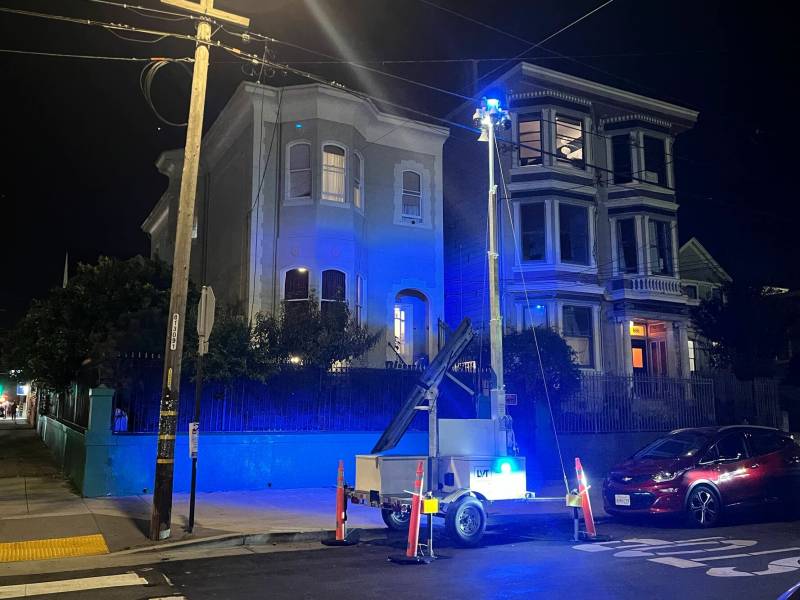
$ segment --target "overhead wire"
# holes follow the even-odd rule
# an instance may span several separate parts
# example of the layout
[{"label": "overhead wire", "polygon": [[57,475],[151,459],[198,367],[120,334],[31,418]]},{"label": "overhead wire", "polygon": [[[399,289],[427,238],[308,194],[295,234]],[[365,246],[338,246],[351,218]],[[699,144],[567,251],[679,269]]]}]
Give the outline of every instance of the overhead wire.
[{"label": "overhead wire", "polygon": [[148,57],[129,57],[115,56],[93,55],[76,54],[53,52],[34,51],[18,49],[0,49],[1,53],[62,58],[79,59],[100,60],[130,62],[151,62],[155,60],[163,60],[192,62],[194,59],[187,57],[158,58]]}]

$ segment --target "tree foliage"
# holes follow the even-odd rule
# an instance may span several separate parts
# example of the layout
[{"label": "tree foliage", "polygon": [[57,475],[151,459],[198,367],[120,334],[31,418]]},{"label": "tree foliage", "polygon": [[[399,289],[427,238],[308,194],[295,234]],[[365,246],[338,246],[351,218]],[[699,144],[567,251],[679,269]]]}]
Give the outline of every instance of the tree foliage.
[{"label": "tree foliage", "polygon": [[[530,399],[539,396],[544,392],[542,373],[547,384],[548,392],[555,396],[568,394],[580,385],[580,371],[574,359],[574,351],[558,333],[552,329],[543,327],[536,327],[535,331],[529,328],[520,332],[508,333],[503,338],[504,373],[507,391],[523,394]],[[491,362],[487,336],[475,338],[465,354],[488,366]],[[541,367],[538,361],[541,355]]]},{"label": "tree foliage", "polygon": [[788,330],[798,321],[797,301],[783,295],[772,293],[760,285],[735,282],[725,287],[723,295],[704,300],[692,310],[692,320],[699,333],[713,343],[709,349],[714,367],[730,367],[740,379],[775,375],[775,358],[786,343]]}]

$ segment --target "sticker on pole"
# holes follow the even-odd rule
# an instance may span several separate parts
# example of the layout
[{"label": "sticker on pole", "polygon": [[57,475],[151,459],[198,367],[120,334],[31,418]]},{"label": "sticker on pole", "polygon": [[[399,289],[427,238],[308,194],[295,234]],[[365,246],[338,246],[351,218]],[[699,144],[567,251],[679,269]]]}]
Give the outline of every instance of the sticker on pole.
[{"label": "sticker on pole", "polygon": [[197,458],[199,435],[199,422],[189,422],[189,448],[190,458]]},{"label": "sticker on pole", "polygon": [[177,344],[178,332],[179,314],[175,313],[173,316],[171,329],[170,344],[170,350],[176,350]]}]

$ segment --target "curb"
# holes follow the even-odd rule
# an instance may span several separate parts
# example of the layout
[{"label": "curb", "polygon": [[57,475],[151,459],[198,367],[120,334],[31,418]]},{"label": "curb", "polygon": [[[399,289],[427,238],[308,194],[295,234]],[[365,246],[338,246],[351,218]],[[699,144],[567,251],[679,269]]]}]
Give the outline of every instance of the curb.
[{"label": "curb", "polygon": [[[171,542],[113,552],[108,556],[118,556],[154,552],[201,548],[229,548],[241,546],[280,544],[308,542],[318,542],[335,537],[335,530],[302,530],[300,531],[282,531],[258,533],[246,533],[223,534],[215,536]],[[386,534],[387,530],[383,528],[368,528],[364,529],[353,529],[352,533],[373,537],[377,534]]]}]

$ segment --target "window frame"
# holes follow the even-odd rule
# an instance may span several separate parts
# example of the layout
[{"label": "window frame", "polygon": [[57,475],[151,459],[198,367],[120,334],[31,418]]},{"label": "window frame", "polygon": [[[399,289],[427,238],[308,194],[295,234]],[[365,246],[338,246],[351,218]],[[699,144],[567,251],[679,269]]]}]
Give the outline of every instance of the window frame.
[{"label": "window frame", "polygon": [[[667,140],[664,136],[655,135],[651,132],[647,131],[641,131],[641,145],[642,167],[641,172],[637,178],[640,182],[661,187],[669,188],[670,179],[669,172],[669,166],[667,158]],[[652,140],[660,143],[662,160],[658,170],[653,171],[648,168],[648,163],[647,158],[648,154],[647,147],[647,140]],[[646,178],[648,172],[656,173],[659,178],[657,181],[650,181]]]},{"label": "window frame", "polygon": [[[554,161],[556,165],[567,165],[580,170],[586,170],[587,159],[588,161],[586,139],[587,135],[586,130],[586,124],[583,117],[574,115],[568,112],[556,110],[553,117],[552,134]],[[581,159],[572,159],[562,156],[559,152],[558,142],[559,134],[558,130],[560,119],[564,121],[573,121],[569,126],[574,129],[574,124],[577,123],[580,131]]]},{"label": "window frame", "polygon": [[[639,263],[639,248],[637,230],[637,219],[633,216],[620,217],[615,219],[614,228],[616,251],[616,269],[618,274],[623,275],[638,275],[640,266]],[[625,255],[625,246],[623,242],[622,229],[623,222],[630,222],[632,226],[632,236],[634,264],[632,268],[627,265],[627,261]]]},{"label": "window frame", "polygon": [[[516,141],[518,145],[516,153],[517,158],[516,162],[518,166],[522,167],[529,166],[543,166],[545,151],[544,136],[545,132],[543,115],[540,111],[533,113],[517,113],[515,133],[516,131]],[[530,122],[539,122],[539,146],[538,150],[539,154],[538,161],[523,163],[522,150],[521,144],[523,144],[522,138],[521,125]],[[525,143],[526,146],[531,146],[532,144]]]},{"label": "window frame", "polygon": [[[592,212],[589,206],[567,202],[559,201],[557,204],[556,211],[558,219],[558,225],[556,233],[557,237],[559,263],[567,265],[582,267],[594,267],[592,258],[593,256],[592,216]],[[583,262],[572,259],[565,261],[563,248],[562,229],[564,222],[562,218],[562,207],[569,207],[568,210],[575,209],[580,209],[585,211],[586,219],[586,261]]]},{"label": "window frame", "polygon": [[362,275],[356,274],[355,280],[354,301],[354,315],[357,324],[362,325],[364,321],[364,317],[363,313],[364,309],[364,279]]},{"label": "window frame", "polygon": [[[365,167],[363,154],[355,150],[351,152],[349,188],[353,207],[362,212],[364,211],[365,201],[364,186],[364,179]],[[358,195],[359,201],[356,203],[356,180],[358,183],[359,194]],[[358,173],[355,168],[356,158],[358,161]]]},{"label": "window frame", "polygon": [[[347,272],[339,268],[333,267],[320,270],[320,296],[319,294],[320,310],[323,314],[327,309],[324,307],[338,303],[347,304],[347,299],[348,277]],[[341,291],[341,298],[326,298],[325,289],[325,279],[327,273],[337,273],[341,275],[342,282],[344,287]]]},{"label": "window frame", "polygon": [[[647,261],[648,273],[652,275],[668,277],[675,277],[677,272],[675,257],[675,249],[674,230],[676,226],[675,221],[666,219],[661,219],[649,217],[647,221],[647,238],[648,242]],[[667,260],[664,263],[669,265],[669,269],[665,270],[655,260],[661,260],[659,242],[660,238],[658,229],[659,225],[665,226],[667,234],[663,239],[668,241],[668,252],[664,253]],[[656,256],[652,255],[655,249]],[[654,269],[657,265],[659,270]],[[655,240],[652,238],[655,233]]]},{"label": "window frame", "polygon": [[[519,226],[519,243],[522,250],[520,258],[522,263],[533,263],[531,264],[546,263],[548,254],[547,248],[548,236],[548,209],[546,201],[535,201],[531,202],[522,202],[518,204]],[[527,258],[524,242],[526,234],[526,230],[524,226],[524,214],[526,209],[532,207],[540,207],[541,211],[542,221],[541,236],[542,258]]]},{"label": "window frame", "polygon": [[[423,223],[423,177],[421,172],[411,169],[402,169],[400,175],[400,201],[401,205],[400,208],[401,218],[406,221],[413,221],[416,223]],[[418,198],[418,204],[419,214],[415,215],[409,214],[405,212],[405,208],[406,204],[404,200],[406,196],[414,197]],[[419,189],[415,192],[405,187],[405,173],[412,173],[416,175],[419,182]]]},{"label": "window frame", "polygon": [[[282,300],[286,302],[307,302],[311,296],[311,272],[308,268],[300,266],[294,266],[296,267],[287,268],[283,274]],[[287,298],[287,285],[289,274],[295,272],[305,274],[306,278],[306,298]]]},{"label": "window frame", "polygon": [[[313,144],[309,141],[305,139],[300,139],[289,142],[286,146],[285,187],[284,200],[285,204],[309,204],[313,202],[314,186],[314,165]],[[309,194],[306,196],[291,196],[292,186],[292,172],[308,171],[309,175]],[[292,148],[301,145],[306,145],[309,149],[309,167],[301,169],[292,169],[291,158],[291,152]]]},{"label": "window frame", "polygon": [[572,335],[567,333],[565,325],[565,309],[569,308],[588,311],[589,317],[588,354],[590,360],[589,364],[577,363],[579,368],[584,369],[593,370],[597,368],[598,358],[596,355],[595,348],[599,332],[595,329],[595,306],[577,303],[562,303],[559,308],[560,316],[561,334],[570,346],[568,338],[587,339],[586,335]]},{"label": "window frame", "polygon": [[[320,166],[320,201],[333,206],[346,206],[349,204],[348,197],[348,150],[346,146],[340,142],[330,140],[321,142]],[[342,155],[344,164],[341,168],[330,165],[326,165],[325,160],[326,153],[325,148],[329,146],[334,147],[342,151]],[[325,187],[326,174],[329,171],[342,177],[342,189],[341,194],[330,192],[326,192]],[[326,197],[326,193],[330,195],[336,197]]]}]

